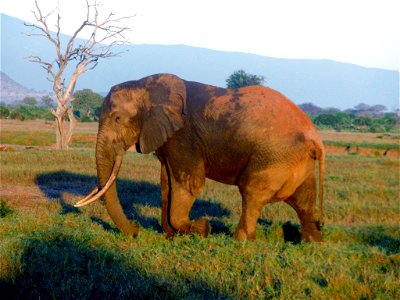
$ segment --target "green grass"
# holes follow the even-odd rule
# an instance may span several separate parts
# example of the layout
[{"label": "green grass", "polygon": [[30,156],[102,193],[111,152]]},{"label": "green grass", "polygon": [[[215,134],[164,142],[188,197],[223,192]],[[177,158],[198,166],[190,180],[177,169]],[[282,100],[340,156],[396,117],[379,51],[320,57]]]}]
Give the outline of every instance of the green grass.
[{"label": "green grass", "polygon": [[389,148],[391,149],[395,149],[399,150],[400,148],[400,143],[381,143],[359,142],[352,142],[334,141],[324,140],[324,144],[326,145],[339,147],[343,147],[349,146],[353,148],[358,148],[356,147],[363,148],[370,148],[374,149],[385,150]]},{"label": "green grass", "polygon": [[121,235],[115,228],[101,202],[77,210],[71,205],[96,185],[94,151],[30,151],[1,152],[1,174],[2,206],[13,211],[0,218],[0,290],[4,298],[22,298],[89,299],[93,298],[222,299],[395,299],[400,297],[400,242],[399,161],[395,159],[352,156],[329,156],[327,160],[324,244],[306,244],[298,242],[298,218],[288,205],[280,203],[267,206],[264,210],[257,228],[257,240],[253,242],[240,242],[233,240],[232,235],[239,218],[241,203],[237,188],[209,181],[193,207],[192,217],[197,218],[206,216],[214,227],[208,239],[195,236],[180,236],[168,241],[160,231],[160,206],[159,163],[153,155],[126,154],[118,182],[121,200],[128,217],[142,226],[137,240]]},{"label": "green grass", "polygon": [[56,141],[54,132],[38,131],[12,131],[0,130],[0,143],[3,144],[28,145],[26,146],[49,146],[54,145]]},{"label": "green grass", "polygon": [[[27,146],[54,146],[56,142],[55,132],[41,131],[12,131],[0,130],[0,143],[5,144]],[[77,134],[73,136],[73,142],[71,145],[72,148],[95,148],[95,135],[91,134]]]}]

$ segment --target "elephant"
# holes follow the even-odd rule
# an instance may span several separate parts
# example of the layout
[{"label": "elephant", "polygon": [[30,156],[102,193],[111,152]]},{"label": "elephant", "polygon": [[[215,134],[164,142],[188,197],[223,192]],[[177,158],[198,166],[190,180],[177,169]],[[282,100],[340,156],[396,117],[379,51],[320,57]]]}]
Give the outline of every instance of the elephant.
[{"label": "elephant", "polygon": [[[99,187],[95,188],[88,196],[76,203],[75,207],[81,207],[104,197],[106,208],[112,220],[121,232],[136,237],[140,225],[132,224],[125,215],[117,195],[116,180],[125,153],[131,146],[136,146],[137,152],[145,154],[154,152],[161,164],[161,224],[166,236],[171,237],[177,234],[196,234],[207,236],[210,229],[207,219],[190,220],[189,214],[196,197],[201,191],[207,178],[226,184],[237,186],[242,198],[242,211],[235,235],[238,240],[254,240],[256,236],[256,225],[262,208],[269,203],[284,201],[295,210],[300,220],[302,237],[307,242],[322,242],[321,234],[325,152],[323,144],[314,126],[304,112],[278,91],[262,86],[251,86],[238,89],[227,89],[191,81],[186,81],[172,74],[156,74],[134,81],[129,81],[113,86],[104,101],[100,115],[96,146],[96,162]],[[317,190],[316,161],[318,161],[319,185]],[[318,219],[317,214],[317,191],[320,205]]]}]

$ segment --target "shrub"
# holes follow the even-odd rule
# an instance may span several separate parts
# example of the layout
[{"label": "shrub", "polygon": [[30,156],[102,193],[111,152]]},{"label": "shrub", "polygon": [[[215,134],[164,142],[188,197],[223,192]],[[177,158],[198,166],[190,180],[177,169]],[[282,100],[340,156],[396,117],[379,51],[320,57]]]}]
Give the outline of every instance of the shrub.
[{"label": "shrub", "polygon": [[22,121],[27,120],[43,119],[48,120],[54,120],[54,116],[51,113],[47,107],[42,107],[34,106],[22,105],[24,106],[19,106],[12,109],[9,115],[9,118],[13,119],[17,119]]},{"label": "shrub", "polygon": [[0,107],[0,118],[3,118],[4,119],[9,117],[10,113],[10,112],[9,108],[5,105],[1,104]]},{"label": "shrub", "polygon": [[227,87],[230,88],[239,88],[248,86],[259,85],[263,84],[265,80],[263,76],[259,76],[251,74],[246,73],[244,70],[239,70],[237,71],[236,71],[232,74],[229,77],[226,81]]},{"label": "shrub", "polygon": [[0,207],[0,217],[3,218],[13,213],[13,210],[10,208],[5,200],[1,200]]}]

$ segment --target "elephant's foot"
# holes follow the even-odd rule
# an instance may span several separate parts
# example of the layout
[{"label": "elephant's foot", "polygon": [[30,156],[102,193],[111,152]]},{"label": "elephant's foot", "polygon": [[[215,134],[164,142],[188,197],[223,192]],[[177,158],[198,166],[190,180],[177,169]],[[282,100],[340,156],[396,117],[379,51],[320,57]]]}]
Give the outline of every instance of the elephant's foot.
[{"label": "elephant's foot", "polygon": [[256,235],[255,232],[248,234],[244,229],[239,226],[236,231],[235,235],[235,239],[240,241],[247,240],[254,240],[256,239]]},{"label": "elephant's foot", "polygon": [[166,236],[167,240],[169,238],[173,238],[177,233],[180,234],[198,234],[204,237],[207,237],[209,232],[209,223],[207,219],[198,219],[200,220],[192,221],[188,222],[180,225],[179,228],[177,225],[176,231],[169,230],[165,231]]},{"label": "elephant's foot", "polygon": [[322,234],[321,230],[319,229],[317,224],[315,223],[310,223],[312,224],[302,225],[302,237],[304,241],[309,242],[321,242],[323,241]]},{"label": "elephant's foot", "polygon": [[190,229],[190,233],[193,233],[198,234],[204,237],[207,237],[209,232],[209,223],[207,219],[198,219],[200,220],[192,221],[191,222]]}]

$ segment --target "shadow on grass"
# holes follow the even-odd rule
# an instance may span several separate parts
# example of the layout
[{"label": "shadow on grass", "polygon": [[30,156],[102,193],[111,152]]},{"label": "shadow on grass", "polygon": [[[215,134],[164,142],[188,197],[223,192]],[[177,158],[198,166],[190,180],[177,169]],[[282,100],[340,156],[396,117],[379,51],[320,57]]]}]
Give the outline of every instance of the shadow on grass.
[{"label": "shadow on grass", "polygon": [[[285,243],[292,243],[290,244],[296,245],[301,243],[301,238],[300,225],[294,223],[290,221],[287,222],[283,223],[277,223],[281,225],[281,226]],[[273,224],[273,220],[269,219],[262,218],[258,220],[258,224],[259,224],[265,228],[263,229],[269,230]]]},{"label": "shadow on grass", "polygon": [[21,257],[21,263],[20,274],[13,280],[0,279],[1,299],[8,299],[140,299],[180,299],[190,297],[202,299],[218,298],[217,289],[210,287],[210,283],[199,280],[195,276],[188,278],[178,273],[170,274],[154,275],[145,270],[146,263],[131,257],[127,260],[122,253],[113,252],[103,247],[92,247],[83,242],[75,240],[70,236],[53,234],[39,238],[32,238],[24,242],[24,248]]},{"label": "shadow on grass", "polygon": [[293,222],[288,221],[283,224],[282,227],[284,238],[285,243],[300,244],[301,242],[301,236],[300,229],[300,225],[292,223]]},{"label": "shadow on grass", "polygon": [[400,237],[397,233],[397,236],[392,233],[399,232],[397,228],[391,231],[390,228],[383,226],[368,226],[358,230],[357,235],[360,237],[361,241],[371,246],[376,247],[387,255],[392,255],[400,253]]},{"label": "shadow on grass", "polygon": [[[156,218],[151,218],[144,215],[140,214],[136,208],[137,205],[159,208],[161,207],[161,190],[160,186],[144,181],[134,181],[117,179],[117,186],[119,198],[122,206],[127,217],[134,222],[139,223],[142,227],[151,228],[156,231],[162,232],[161,226]],[[76,195],[87,195],[97,184],[97,177],[72,173],[65,171],[59,171],[57,172],[39,174],[36,179],[36,183],[48,198],[58,199],[62,208],[60,214],[76,213],[80,213],[80,210],[67,203],[64,197],[64,193],[68,193]],[[217,203],[200,199],[197,199],[194,204],[190,213],[191,219],[197,219],[206,216],[220,218],[225,216],[229,216],[231,212]],[[223,222],[217,221],[212,221],[211,224],[217,226],[211,233],[229,233],[229,229]],[[92,221],[101,224],[106,230],[113,229],[110,225],[103,221],[97,218],[92,218]]]}]

